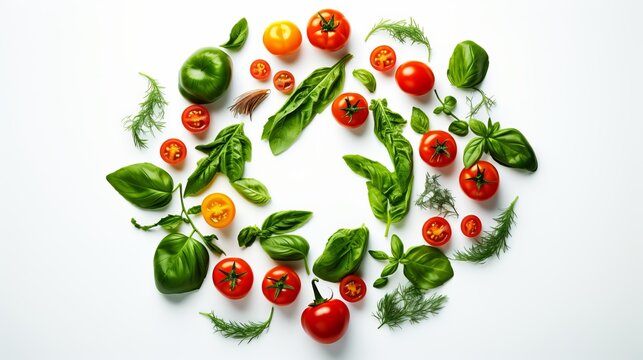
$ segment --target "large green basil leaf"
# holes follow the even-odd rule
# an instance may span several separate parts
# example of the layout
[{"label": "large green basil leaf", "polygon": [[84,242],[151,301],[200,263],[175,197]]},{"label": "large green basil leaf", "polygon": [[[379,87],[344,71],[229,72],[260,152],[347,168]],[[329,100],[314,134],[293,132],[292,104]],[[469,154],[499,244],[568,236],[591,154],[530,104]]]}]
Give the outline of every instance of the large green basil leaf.
[{"label": "large green basil leaf", "polygon": [[139,163],[124,167],[106,176],[107,181],[111,184],[118,193],[131,203],[141,208],[148,209],[156,209],[164,207],[171,201],[174,184],[171,176],[164,170],[150,163]]},{"label": "large green basil leaf", "polygon": [[485,139],[481,137],[476,137],[469,141],[469,142],[465,147],[463,157],[464,167],[469,168],[479,160],[483,153],[485,145]]},{"label": "large green basil leaf", "polygon": [[230,32],[229,40],[224,44],[220,45],[222,47],[228,49],[234,50],[238,50],[243,47],[247,39],[248,33],[248,24],[246,19],[242,17],[232,28]]},{"label": "large green basil leaf", "polygon": [[245,198],[255,204],[262,205],[266,204],[271,201],[271,197],[266,186],[259,181],[255,179],[251,178],[242,178],[231,183],[232,187],[236,190]]},{"label": "large green basil leaf", "polygon": [[386,193],[389,192],[388,189],[395,185],[396,181],[392,174],[385,166],[378,162],[371,160],[359,155],[345,155],[343,158],[351,170],[355,173],[367,179],[371,180],[373,186],[381,190]]},{"label": "large green basil leaf", "polygon": [[344,277],[355,272],[359,269],[367,248],[369,231],[364,225],[356,229],[340,229],[333,234],[329,239],[322,254],[315,262],[313,266],[313,273],[318,277],[324,280],[332,282],[338,282]]},{"label": "large green basil leaf", "polygon": [[538,162],[534,150],[521,132],[513,128],[506,128],[494,132],[487,138],[488,150],[494,160],[501,164],[509,167],[522,169],[534,172],[538,167]]},{"label": "large green basil leaf", "polygon": [[429,129],[429,119],[427,115],[420,109],[416,107],[412,107],[411,123],[411,127],[417,134],[424,135]]},{"label": "large green basil leaf", "polygon": [[369,180],[366,184],[367,186],[369,203],[374,216],[378,219],[384,222],[389,223],[390,219],[389,210],[389,200],[384,193]]},{"label": "large green basil leaf", "polygon": [[489,66],[489,58],[487,52],[481,47],[473,41],[467,40],[457,44],[450,59],[447,71],[447,76],[451,84],[459,88],[471,89],[476,87],[484,80]]},{"label": "large green basil leaf", "polygon": [[199,242],[182,234],[169,234],[160,242],[154,255],[154,274],[156,286],[161,293],[168,294],[174,294],[187,292],[200,288],[208,271],[209,257],[206,248]]},{"label": "large green basil leaf", "polygon": [[316,69],[299,85],[280,109],[272,116],[268,120],[264,127],[262,139],[268,140],[272,153],[277,155],[287,150],[297,139],[305,128],[311,123],[315,116],[323,111],[342,91],[345,77],[345,65],[353,56],[348,53],[333,66]]},{"label": "large green basil leaf", "polygon": [[307,271],[308,272],[307,256],[309,251],[309,244],[303,237],[296,235],[277,235],[264,239],[260,239],[260,243],[265,252],[274,260],[283,261],[303,260]]},{"label": "large green basil leaf", "polygon": [[287,211],[282,211],[271,214],[268,218],[266,218],[262,226],[262,230],[267,232],[270,234],[282,234],[290,232],[302,227],[305,223],[309,221],[313,214],[313,212],[296,210],[285,210]]},{"label": "large green basil leaf", "polygon": [[453,270],[449,260],[439,249],[425,245],[411,247],[404,256],[401,262],[404,266],[404,274],[409,281],[417,288],[426,290],[437,287],[441,285],[453,277]]},{"label": "large green basil leaf", "polygon": [[405,192],[402,193],[403,197],[401,196],[394,196],[398,194],[393,194],[392,200],[389,207],[390,219],[392,223],[396,223],[402,221],[408,213],[410,209],[413,182],[412,177],[407,186],[408,186]]}]

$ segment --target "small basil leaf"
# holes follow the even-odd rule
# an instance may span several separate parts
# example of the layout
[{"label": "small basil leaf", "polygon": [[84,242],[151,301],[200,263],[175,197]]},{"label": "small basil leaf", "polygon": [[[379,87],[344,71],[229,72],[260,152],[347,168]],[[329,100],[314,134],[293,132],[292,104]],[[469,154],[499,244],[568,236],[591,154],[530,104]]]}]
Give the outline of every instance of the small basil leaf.
[{"label": "small basil leaf", "polygon": [[311,211],[288,210],[286,211],[282,211],[271,214],[268,218],[266,218],[262,226],[262,230],[266,231],[272,234],[281,234],[293,231],[299,228],[309,221],[313,214]]},{"label": "small basil leaf", "polygon": [[201,205],[197,205],[188,209],[187,212],[190,215],[196,215],[201,213]]},{"label": "small basil leaf", "polygon": [[493,136],[500,128],[500,126],[499,122],[495,122],[491,127],[491,128],[489,132],[489,136]]},{"label": "small basil leaf", "polygon": [[469,168],[479,160],[482,155],[484,148],[484,143],[485,143],[484,139],[480,137],[476,137],[469,141],[464,150],[463,158],[464,166],[465,168]]},{"label": "small basil leaf", "polygon": [[441,285],[453,277],[453,270],[449,260],[439,249],[425,245],[411,247],[405,255],[404,274],[407,278],[415,287],[425,290],[431,289]]},{"label": "small basil leaf", "polygon": [[131,203],[143,209],[158,209],[167,205],[171,201],[174,184],[172,177],[164,170],[150,163],[139,163],[124,167],[106,176],[107,181],[111,184],[118,193]]},{"label": "small basil leaf", "polygon": [[167,216],[159,220],[158,224],[166,230],[169,231],[174,231],[178,229],[183,222],[183,217],[179,215],[167,215]]},{"label": "small basil leaf", "polygon": [[429,119],[427,115],[420,109],[414,106],[412,110],[411,121],[411,128],[417,133],[421,135],[425,134],[429,129]]},{"label": "small basil leaf", "polygon": [[249,226],[242,229],[238,235],[237,239],[240,247],[247,247],[251,246],[259,235],[260,235],[261,231],[258,227],[254,226]]},{"label": "small basil leaf", "polygon": [[446,96],[444,100],[444,105],[443,103],[444,109],[442,110],[446,113],[452,113],[455,108],[457,104],[457,100],[455,97],[451,96]]},{"label": "small basil leaf", "polygon": [[382,277],[387,277],[393,274],[397,270],[399,263],[396,261],[392,261],[394,262],[389,262],[383,269],[380,275]]},{"label": "small basil leaf", "polygon": [[288,261],[303,260],[306,268],[306,272],[309,273],[307,261],[307,257],[309,250],[309,244],[303,237],[296,235],[277,235],[264,239],[260,239],[260,243],[265,252],[274,260],[283,261]]},{"label": "small basil leaf", "polygon": [[510,128],[506,128],[495,132],[492,137],[487,139],[489,152],[494,160],[503,165],[508,167],[522,169],[534,172],[538,167],[538,162],[534,150],[521,132],[516,129]]},{"label": "small basil leaf", "polygon": [[374,76],[372,73],[365,69],[357,69],[352,72],[353,76],[364,85],[369,92],[373,93],[376,89],[376,81]]},{"label": "small basil leaf", "polygon": [[477,135],[482,137],[486,137],[487,135],[487,128],[484,124],[484,123],[478,120],[471,118],[473,119],[469,119],[469,125],[471,129],[472,132]]},{"label": "small basil leaf", "polygon": [[369,250],[368,252],[371,256],[372,257],[377,260],[387,260],[389,259],[388,254],[382,251]]},{"label": "small basil leaf", "polygon": [[383,288],[388,282],[388,278],[379,278],[373,283],[373,287],[376,288]]},{"label": "small basil leaf", "polygon": [[368,242],[369,232],[365,225],[359,228],[353,229],[340,229],[331,236],[326,244],[323,253],[315,260],[313,267],[313,273],[318,277],[324,280],[332,282],[338,282],[347,275],[354,273],[358,270],[365,255]]},{"label": "small basil leaf", "polygon": [[251,202],[255,204],[262,205],[266,204],[271,201],[271,197],[266,186],[259,181],[255,179],[251,178],[242,178],[231,183],[232,187],[236,190],[245,198]]},{"label": "small basil leaf", "polygon": [[404,253],[404,246],[401,240],[398,236],[394,234],[391,238],[391,248],[392,256],[396,259],[401,259]]},{"label": "small basil leaf", "polygon": [[469,128],[467,122],[459,120],[456,120],[450,123],[448,130],[452,133],[459,136],[465,136],[469,133]]},{"label": "small basil leaf", "polygon": [[173,294],[182,293],[198,289],[200,288],[208,272],[209,257],[206,248],[199,242],[182,234],[169,234],[161,240],[155,252],[153,262],[155,283],[157,288],[161,293],[168,294]]},{"label": "small basil leaf", "polygon": [[213,242],[219,239],[218,238],[215,234],[210,234],[212,235],[206,235],[203,237],[203,241],[210,251],[216,255],[219,255],[224,254],[226,253]]},{"label": "small basil leaf", "polygon": [[232,28],[230,32],[230,36],[228,41],[220,46],[227,49],[236,50],[242,48],[245,43],[247,39],[248,33],[248,24],[246,19],[242,17]]},{"label": "small basil leaf", "polygon": [[433,113],[437,115],[442,113],[443,111],[444,113],[444,108],[443,106],[440,106],[436,107],[433,111]]}]

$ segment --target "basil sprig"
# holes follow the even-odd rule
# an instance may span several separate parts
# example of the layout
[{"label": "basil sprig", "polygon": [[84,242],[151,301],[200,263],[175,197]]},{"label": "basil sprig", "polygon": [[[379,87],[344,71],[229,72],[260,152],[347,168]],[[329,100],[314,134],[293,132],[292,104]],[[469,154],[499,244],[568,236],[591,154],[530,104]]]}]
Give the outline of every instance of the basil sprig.
[{"label": "basil sprig", "polygon": [[329,239],[322,254],[315,262],[313,266],[313,273],[318,277],[324,280],[332,282],[338,282],[346,276],[354,273],[359,269],[367,248],[369,232],[367,227],[363,225],[355,229],[340,229],[333,234]]}]

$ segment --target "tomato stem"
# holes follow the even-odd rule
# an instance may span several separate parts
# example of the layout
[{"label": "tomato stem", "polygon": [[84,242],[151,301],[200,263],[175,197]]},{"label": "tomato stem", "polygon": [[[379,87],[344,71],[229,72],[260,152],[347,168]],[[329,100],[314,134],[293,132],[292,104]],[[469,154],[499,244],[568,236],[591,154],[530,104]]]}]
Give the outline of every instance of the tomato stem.
[{"label": "tomato stem", "polygon": [[311,281],[315,298],[313,302],[314,303],[309,304],[309,306],[317,306],[324,303],[328,301],[328,299],[323,298],[316,285],[316,282],[320,282],[318,278],[315,278]]}]

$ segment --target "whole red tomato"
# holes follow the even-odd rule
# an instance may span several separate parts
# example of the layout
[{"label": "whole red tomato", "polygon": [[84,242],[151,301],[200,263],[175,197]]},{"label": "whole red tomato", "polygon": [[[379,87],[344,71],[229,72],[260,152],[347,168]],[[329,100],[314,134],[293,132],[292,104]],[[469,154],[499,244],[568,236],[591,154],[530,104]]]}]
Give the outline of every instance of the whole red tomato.
[{"label": "whole red tomato", "polygon": [[312,280],[313,289],[315,296],[315,300],[303,312],[301,318],[301,323],[304,330],[315,340],[321,343],[328,344],[338,341],[347,331],[350,317],[350,313],[346,304],[340,300],[336,299],[324,299],[317,288],[315,282],[320,281],[316,278]]},{"label": "whole red tomato", "polygon": [[367,289],[366,285],[363,279],[358,276],[353,274],[347,276],[342,279],[339,286],[340,294],[345,301],[352,302],[350,303],[359,301],[363,299],[366,293]]},{"label": "whole red tomato", "polygon": [[453,137],[448,132],[437,130],[431,130],[424,134],[420,143],[419,150],[421,158],[429,165],[435,167],[444,167],[454,162],[457,152],[457,145]]},{"label": "whole red tomato", "polygon": [[345,46],[350,35],[350,25],[341,12],[331,9],[325,9],[312,16],[309,21],[307,27],[307,36],[311,44],[316,47],[325,50],[332,51],[336,51]]},{"label": "whole red tomato", "polygon": [[432,90],[435,82],[435,78],[433,73],[429,66],[422,62],[416,61],[409,61],[399,66],[395,74],[396,81],[401,90],[407,93],[418,96],[424,95]]},{"label": "whole red tomato", "polygon": [[356,128],[364,124],[369,114],[368,104],[365,98],[361,95],[357,93],[344,93],[337,97],[332,104],[332,113],[336,120],[342,125],[351,128]]},{"label": "whole red tomato", "polygon": [[221,260],[214,268],[212,277],[215,287],[225,296],[231,299],[239,299],[245,297],[249,292],[253,283],[253,272],[247,262],[239,258],[232,257]]},{"label": "whole red tomato", "polygon": [[267,300],[277,305],[288,305],[295,301],[301,289],[301,282],[299,277],[294,270],[286,266],[279,265],[269,270],[265,275],[262,284],[262,291]]},{"label": "whole red tomato", "polygon": [[490,163],[481,159],[471,167],[462,169],[459,178],[459,183],[461,188],[466,195],[475,200],[486,200],[492,197],[497,192],[499,185],[499,174],[496,168]]}]

